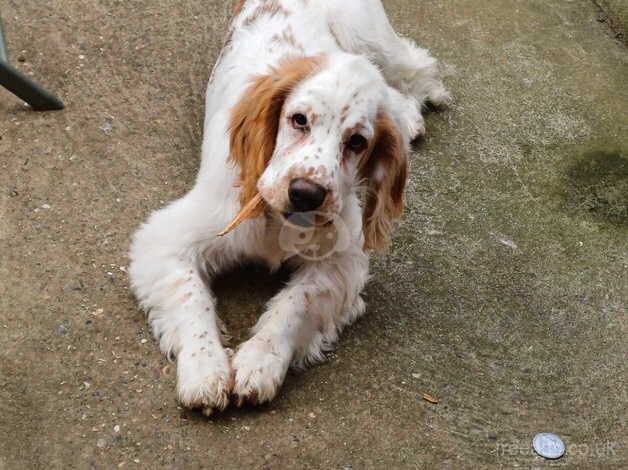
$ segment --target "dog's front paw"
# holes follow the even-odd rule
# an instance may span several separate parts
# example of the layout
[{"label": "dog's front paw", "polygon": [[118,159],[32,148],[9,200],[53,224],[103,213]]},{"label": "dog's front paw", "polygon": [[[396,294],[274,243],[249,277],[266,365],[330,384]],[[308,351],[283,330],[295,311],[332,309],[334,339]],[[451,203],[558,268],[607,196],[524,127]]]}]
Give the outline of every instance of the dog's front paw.
[{"label": "dog's front paw", "polygon": [[254,405],[270,401],[275,397],[284,380],[289,364],[289,359],[276,348],[272,341],[254,337],[243,344],[236,353],[232,362],[235,378],[233,393],[237,398],[238,407],[247,402]]},{"label": "dog's front paw", "polygon": [[427,101],[432,105],[439,108],[444,107],[451,105],[452,101],[452,97],[450,93],[446,89],[443,84],[440,80],[436,80],[428,86],[427,95]]},{"label": "dog's front paw", "polygon": [[421,113],[417,112],[418,113],[411,115],[412,119],[408,120],[407,124],[409,133],[410,141],[414,140],[425,135],[426,131],[425,121]]},{"label": "dog's front paw", "polygon": [[177,360],[177,392],[180,403],[184,406],[190,408],[200,408],[207,417],[215,410],[222,410],[228,405],[233,379],[228,357],[225,351],[221,348],[205,347],[183,349],[179,354]]},{"label": "dog's front paw", "polygon": [[421,113],[421,103],[411,96],[401,94],[397,90],[390,88],[391,105],[395,112],[401,129],[409,141],[412,141],[420,136],[424,135],[426,130],[425,125],[425,121]]}]

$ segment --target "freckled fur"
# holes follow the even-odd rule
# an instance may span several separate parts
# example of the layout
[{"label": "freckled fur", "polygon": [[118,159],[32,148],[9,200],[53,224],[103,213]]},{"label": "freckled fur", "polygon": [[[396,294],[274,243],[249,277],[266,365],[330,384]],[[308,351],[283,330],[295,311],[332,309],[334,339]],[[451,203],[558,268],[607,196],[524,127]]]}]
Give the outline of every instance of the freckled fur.
[{"label": "freckled fur", "polygon": [[[450,100],[438,76],[436,60],[409,40],[398,36],[389,23],[380,0],[237,0],[225,45],[212,72],[207,89],[201,163],[196,182],[185,196],[152,213],[132,237],[129,272],[132,290],[145,312],[159,347],[170,361],[176,358],[176,394],[183,407],[201,408],[206,416],[231,404],[264,403],[276,397],[290,365],[298,369],[325,359],[325,352],[333,347],[342,329],[365,312],[365,304],[360,295],[368,279],[369,251],[385,249],[395,220],[402,214],[407,155],[410,140],[425,131],[420,109],[427,100],[438,106]],[[228,339],[209,284],[219,272],[246,259],[264,260],[272,270],[287,262],[295,269],[290,281],[271,299],[253,329],[251,338],[234,351],[226,346]],[[346,244],[328,258],[312,261],[295,255],[278,243],[284,226],[279,212],[289,205],[287,192],[291,178],[305,177],[329,189],[323,208],[328,214],[316,222],[324,222],[332,215],[338,217],[346,234]],[[265,197],[267,207],[224,237],[217,236],[257,190]],[[363,155],[348,154],[342,144],[346,129],[367,134],[369,147]],[[301,106],[312,118],[307,135],[292,128],[288,116]],[[313,229],[303,248],[328,245],[327,227]],[[366,187],[366,199],[359,197]]]},{"label": "freckled fur", "polygon": [[258,5],[255,9],[244,21],[244,26],[250,26],[256,22],[265,15],[272,17],[279,14],[287,16],[291,13],[283,7],[282,3],[278,0],[264,0],[258,2]]}]

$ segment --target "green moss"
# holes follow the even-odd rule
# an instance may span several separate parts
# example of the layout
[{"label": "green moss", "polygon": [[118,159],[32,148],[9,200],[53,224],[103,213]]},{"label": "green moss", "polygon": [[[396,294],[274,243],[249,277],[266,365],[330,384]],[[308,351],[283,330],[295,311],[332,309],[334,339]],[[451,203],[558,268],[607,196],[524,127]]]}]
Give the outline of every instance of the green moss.
[{"label": "green moss", "polygon": [[562,200],[562,208],[571,214],[595,219],[602,222],[620,226],[628,226],[628,159],[622,150],[587,150],[577,156],[567,156],[561,163],[563,167],[559,181],[559,195]]}]

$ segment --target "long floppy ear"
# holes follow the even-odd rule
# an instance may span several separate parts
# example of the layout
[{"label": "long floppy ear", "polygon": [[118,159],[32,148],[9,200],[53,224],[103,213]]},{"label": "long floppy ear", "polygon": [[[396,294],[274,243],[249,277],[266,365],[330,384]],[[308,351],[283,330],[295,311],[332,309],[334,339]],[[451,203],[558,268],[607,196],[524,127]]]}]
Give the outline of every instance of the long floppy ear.
[{"label": "long floppy ear", "polygon": [[[229,159],[239,165],[240,171],[239,185],[240,189],[239,201],[243,207],[257,195],[257,183],[264,171],[274,152],[281,111],[286,98],[297,85],[316,71],[322,63],[322,56],[292,58],[284,61],[274,68],[266,75],[256,77],[232,110],[229,127],[230,133],[230,154]],[[261,204],[249,217],[258,217],[264,209]]]},{"label": "long floppy ear", "polygon": [[363,214],[363,231],[365,239],[365,248],[379,252],[383,252],[388,246],[391,232],[395,221],[400,217],[403,210],[403,194],[407,177],[407,164],[404,140],[393,119],[385,112],[380,112],[376,123],[375,140],[370,152],[360,168],[360,177],[368,181],[366,199]]}]

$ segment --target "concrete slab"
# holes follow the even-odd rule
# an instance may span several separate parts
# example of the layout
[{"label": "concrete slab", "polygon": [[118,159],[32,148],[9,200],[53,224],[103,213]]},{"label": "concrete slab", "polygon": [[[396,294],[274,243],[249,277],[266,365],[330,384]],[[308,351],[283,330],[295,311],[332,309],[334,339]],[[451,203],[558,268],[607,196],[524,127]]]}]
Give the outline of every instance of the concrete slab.
[{"label": "concrete slab", "polygon": [[[68,107],[61,113],[34,114],[0,90],[0,468],[491,468],[549,466],[533,453],[530,442],[537,431],[561,435],[568,450],[561,463],[573,468],[624,468],[627,460],[626,324],[628,248],[628,121],[628,51],[597,18],[598,8],[590,1],[387,0],[385,4],[396,27],[444,60],[456,104],[448,111],[428,116],[428,137],[414,149],[406,217],[388,257],[374,261],[373,279],[367,290],[369,314],[347,331],[326,364],[289,376],[278,400],[260,409],[231,410],[211,420],[180,409],[174,399],[172,370],[160,355],[129,292],[124,267],[129,236],[149,212],[187,191],[195,176],[201,139],[202,95],[232,7],[216,0],[165,1],[63,0],[49,2],[11,1],[1,3],[12,60],[60,95]],[[282,281],[257,270],[233,273],[218,283],[221,313],[237,337],[241,336]],[[437,406],[423,400],[423,392],[439,398]]]},{"label": "concrete slab", "polygon": [[609,17],[611,26],[615,31],[616,33],[626,39],[625,35],[628,30],[628,3],[622,0],[599,0],[598,3],[603,10]]}]

